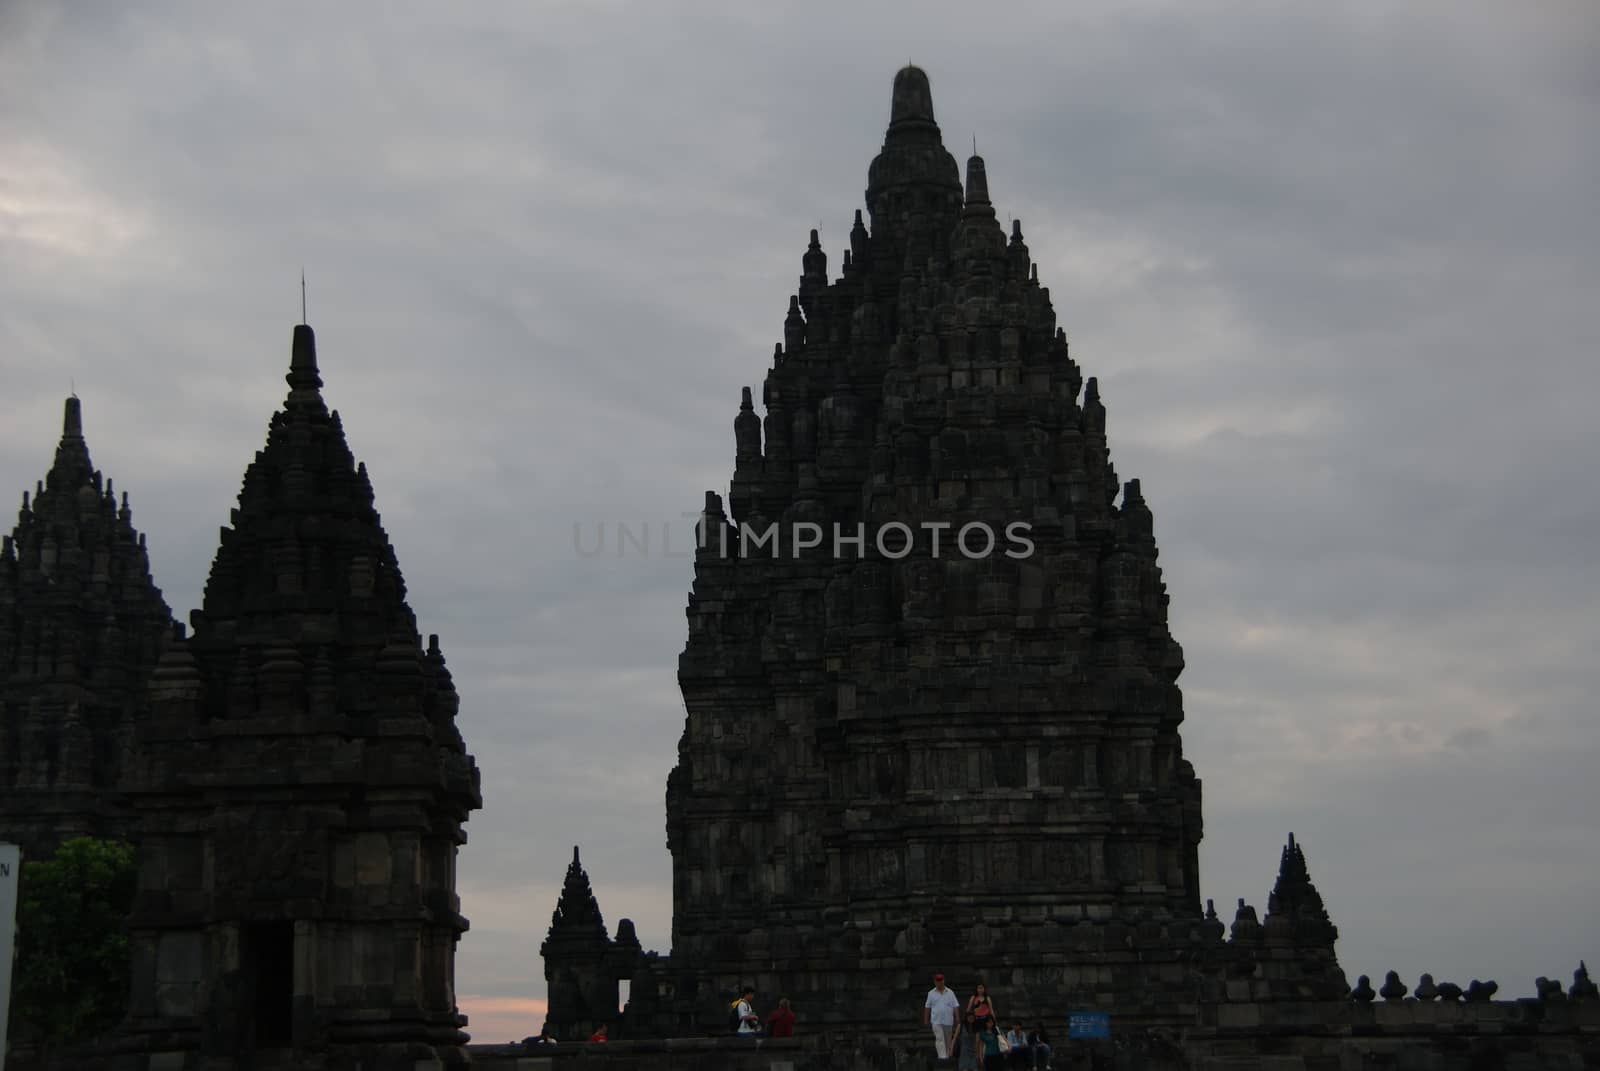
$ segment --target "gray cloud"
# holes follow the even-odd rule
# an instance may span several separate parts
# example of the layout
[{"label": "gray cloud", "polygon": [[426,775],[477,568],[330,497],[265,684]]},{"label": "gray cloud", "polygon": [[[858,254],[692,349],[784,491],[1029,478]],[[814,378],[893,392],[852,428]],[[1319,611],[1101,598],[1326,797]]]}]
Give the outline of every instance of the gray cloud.
[{"label": "gray cloud", "polygon": [[[8,290],[0,309],[0,488],[29,488],[47,466],[69,377],[77,381],[95,460],[129,492],[161,582],[180,613],[199,602],[206,562],[282,386],[304,264],[329,397],[371,473],[424,630],[440,632],[463,698],[462,729],[484,769],[486,809],[471,821],[460,881],[474,929],[462,943],[458,989],[485,998],[542,996],[538,947],[572,843],[581,843],[608,919],[631,915],[645,940],[664,948],[671,914],[662,796],[683,719],[675,681],[688,562],[574,554],[572,524],[673,523],[728,479],[738,386],[760,383],[813,225],[835,268],[887,116],[889,79],[909,55],[929,70],[947,143],[959,154],[976,133],[1000,212],[1018,215],[1085,373],[1102,377],[1118,471],[1145,480],[1188,665],[1186,746],[1206,784],[1205,895],[1263,903],[1286,831],[1300,835],[1337,924],[1349,973],[1497,977],[1512,995],[1600,950],[1595,804],[1596,488],[1596,266],[1595,16],[1587,7],[1433,5],[1277,14],[1156,4],[1090,11],[1029,4],[986,22],[967,5],[811,8],[804,19],[764,9],[601,5],[227,9],[198,4],[135,10],[0,10],[0,260]],[[485,1041],[538,1027],[526,1012],[475,1019]]]}]

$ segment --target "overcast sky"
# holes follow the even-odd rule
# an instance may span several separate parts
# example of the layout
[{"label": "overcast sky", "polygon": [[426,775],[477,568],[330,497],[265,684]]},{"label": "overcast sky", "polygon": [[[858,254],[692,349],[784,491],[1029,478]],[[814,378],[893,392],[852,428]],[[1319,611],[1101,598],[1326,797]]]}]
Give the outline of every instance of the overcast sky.
[{"label": "overcast sky", "polygon": [[[472,928],[460,946],[457,987],[478,1041],[519,1039],[542,1022],[542,940],[573,844],[580,844],[608,923],[631,916],[646,946],[667,951],[671,907],[663,796],[684,716],[675,678],[691,564],[660,553],[659,533],[731,476],[739,387],[761,382],[814,226],[835,272],[887,121],[893,73],[910,58],[928,70],[945,143],[962,158],[976,136],[999,213],[1018,217],[1083,373],[1100,377],[1117,472],[1144,481],[1186,660],[1184,743],[1204,783],[1203,891],[1228,919],[1240,895],[1263,911],[1285,834],[1297,833],[1336,924],[1347,975],[1498,979],[1506,997],[1600,957],[1600,664],[1596,397],[1600,397],[1599,10],[1594,4],[1262,6],[1012,4],[986,19],[975,5],[629,5],[585,3],[317,4],[0,5],[0,493],[17,497],[48,469],[69,385],[77,386],[94,461],[130,496],[159,583],[181,619],[195,606],[241,477],[282,397],[303,265],[328,398],[369,471],[423,631],[439,633],[462,697],[461,729],[482,770],[485,802],[460,858],[460,891]],[[572,528],[604,522],[654,526],[650,555],[578,557]]]}]

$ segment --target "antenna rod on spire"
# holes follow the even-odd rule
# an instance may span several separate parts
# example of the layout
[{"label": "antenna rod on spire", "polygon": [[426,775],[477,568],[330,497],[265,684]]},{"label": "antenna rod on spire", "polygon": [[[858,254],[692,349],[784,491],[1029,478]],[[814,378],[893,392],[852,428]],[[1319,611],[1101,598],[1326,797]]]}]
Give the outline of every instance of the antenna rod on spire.
[{"label": "antenna rod on spire", "polygon": [[306,309],[306,285],[304,269],[302,267],[302,276],[301,280],[302,294],[302,324],[307,324]]}]

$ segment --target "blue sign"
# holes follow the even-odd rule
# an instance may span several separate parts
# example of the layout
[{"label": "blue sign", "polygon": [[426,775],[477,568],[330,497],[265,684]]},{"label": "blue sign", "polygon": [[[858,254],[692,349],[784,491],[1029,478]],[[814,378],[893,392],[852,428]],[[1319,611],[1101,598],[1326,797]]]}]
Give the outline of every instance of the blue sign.
[{"label": "blue sign", "polygon": [[1072,1012],[1068,1018],[1068,1038],[1081,1038],[1086,1039],[1110,1037],[1110,1014],[1105,1012]]}]

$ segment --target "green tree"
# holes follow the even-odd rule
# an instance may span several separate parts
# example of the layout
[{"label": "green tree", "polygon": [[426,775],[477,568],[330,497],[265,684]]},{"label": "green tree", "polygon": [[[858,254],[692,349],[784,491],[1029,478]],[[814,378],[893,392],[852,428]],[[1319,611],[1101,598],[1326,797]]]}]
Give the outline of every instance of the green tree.
[{"label": "green tree", "polygon": [[18,1038],[52,1044],[90,1041],[116,1025],[125,1010],[129,983],[129,952],[125,925],[137,883],[133,849],[129,844],[84,837],[64,842],[50,859],[24,862],[19,890],[12,1019]]}]

